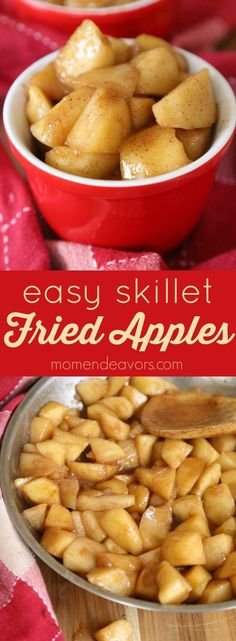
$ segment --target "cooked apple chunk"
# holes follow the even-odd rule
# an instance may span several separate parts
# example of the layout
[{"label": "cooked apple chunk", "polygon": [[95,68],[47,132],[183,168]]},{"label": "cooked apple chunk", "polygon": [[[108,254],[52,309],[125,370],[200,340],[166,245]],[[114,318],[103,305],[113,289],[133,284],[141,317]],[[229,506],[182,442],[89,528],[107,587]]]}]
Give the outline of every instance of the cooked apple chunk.
[{"label": "cooked apple chunk", "polygon": [[37,416],[32,419],[30,426],[30,438],[32,443],[36,443],[40,441],[43,441],[48,439],[52,436],[53,432],[53,425],[52,421],[48,418],[41,416]]},{"label": "cooked apple chunk", "polygon": [[177,496],[184,496],[190,493],[193,487],[197,481],[204,469],[205,465],[203,461],[194,457],[187,457],[181,464],[178,468],[176,472],[176,476]]},{"label": "cooked apple chunk", "polygon": [[114,540],[114,541],[128,552],[134,555],[142,554],[143,548],[142,539],[138,528],[131,515],[122,508],[107,510],[100,519],[100,524],[108,536]]},{"label": "cooked apple chunk", "polygon": [[65,464],[65,449],[62,443],[57,442],[51,439],[36,443],[36,447],[39,453],[43,456],[54,462],[56,466],[61,467]]},{"label": "cooked apple chunk", "polygon": [[163,559],[175,566],[196,565],[204,565],[206,560],[201,537],[198,532],[192,532],[188,531],[180,532],[176,530],[169,533],[163,543],[161,549],[161,555]]},{"label": "cooked apple chunk", "polygon": [[68,408],[63,404],[57,401],[50,401],[43,406],[42,406],[39,412],[39,416],[42,417],[46,418],[50,420],[54,427],[57,427],[62,421],[66,415],[68,411]]},{"label": "cooked apple chunk", "polygon": [[92,70],[78,76],[76,80],[73,83],[75,88],[79,85],[83,85],[96,88],[102,87],[110,89],[123,98],[128,98],[132,96],[135,91],[139,78],[139,71],[130,64],[120,64],[112,67],[105,67]]},{"label": "cooked apple chunk", "polygon": [[86,510],[90,510],[94,512],[100,512],[106,510],[112,509],[117,507],[121,507],[125,509],[130,508],[135,505],[135,497],[131,495],[126,494],[118,495],[109,494],[102,495],[103,494],[96,496],[91,496],[80,494],[77,499],[77,508],[82,511]]},{"label": "cooked apple chunk", "polygon": [[55,527],[66,530],[71,531],[74,529],[73,521],[69,510],[63,506],[56,504],[52,504],[49,509],[45,521],[45,527]]},{"label": "cooked apple chunk", "polygon": [[233,497],[229,488],[226,483],[221,483],[216,485],[213,485],[207,489],[203,496],[203,503],[205,512],[208,519],[213,523],[217,525],[221,525],[225,520],[233,515],[235,511],[235,503]]},{"label": "cooked apple chunk", "polygon": [[79,483],[77,479],[67,478],[59,480],[58,487],[59,487],[60,499],[62,505],[67,508],[74,510],[76,509],[76,505],[77,497],[79,489]]},{"label": "cooked apple chunk", "polygon": [[163,128],[156,125],[138,132],[132,135],[122,143],[120,153],[121,174],[123,179],[142,179],[167,173],[173,171],[186,165],[190,162],[184,150],[183,144],[176,138],[175,130],[167,127]]},{"label": "cooked apple chunk", "polygon": [[31,502],[38,504],[45,503],[49,505],[60,503],[59,491],[57,483],[50,479],[42,477],[34,479],[24,484],[21,491],[25,498]]},{"label": "cooked apple chunk", "polygon": [[26,94],[28,95],[30,90],[31,86],[38,87],[46,95],[49,100],[54,101],[60,101],[65,95],[69,93],[69,88],[65,84],[60,82],[59,78],[57,77],[56,70],[54,62],[51,62],[45,67],[41,70],[32,76],[32,77],[27,83],[25,87]]},{"label": "cooked apple chunk", "polygon": [[33,529],[39,532],[41,532],[43,529],[48,506],[46,503],[42,503],[29,508],[24,510],[23,513],[25,519]]},{"label": "cooked apple chunk", "polygon": [[160,47],[143,52],[132,58],[131,63],[139,72],[139,76],[136,88],[136,93],[139,95],[155,95],[164,96],[177,86],[179,81],[179,69],[176,59],[171,50],[165,47]]},{"label": "cooked apple chunk", "polygon": [[112,177],[119,165],[119,154],[106,154],[100,153],[96,154],[92,153],[86,153],[64,146],[56,146],[45,154],[45,160],[47,164],[61,171],[87,178],[100,179],[106,179]]},{"label": "cooked apple chunk", "polygon": [[94,92],[92,88],[81,86],[75,91],[66,96],[51,109],[46,115],[31,126],[31,133],[38,141],[49,147],[55,147],[63,145],[70,131],[75,123],[78,119]]},{"label": "cooked apple chunk", "polygon": [[178,520],[183,521],[190,518],[196,514],[204,515],[204,511],[202,502],[200,497],[195,495],[190,494],[186,496],[179,497],[174,501],[173,506],[173,514]]},{"label": "cooked apple chunk", "polygon": [[195,161],[204,154],[207,150],[209,146],[212,132],[211,127],[206,128],[189,130],[179,129],[177,130],[176,134],[179,139],[183,143],[186,154],[191,161]]},{"label": "cooked apple chunk", "polygon": [[[83,110],[80,116],[70,130],[66,139],[66,144],[70,147],[86,153],[95,153],[114,154],[118,153],[121,144],[130,132],[132,128],[131,118],[128,106],[125,99],[115,94],[109,89],[99,87]],[[81,87],[80,89],[94,91],[86,87]]]},{"label": "cooked apple chunk", "polygon": [[168,466],[174,469],[178,468],[183,461],[190,453],[193,449],[191,445],[182,440],[172,439],[165,439],[163,443],[161,454],[162,459],[168,464]]},{"label": "cooked apple chunk", "polygon": [[156,437],[152,435],[146,434],[140,434],[135,437],[135,444],[137,449],[139,461],[140,465],[145,467],[149,465],[151,461],[152,455],[153,447],[156,441]]},{"label": "cooked apple chunk", "polygon": [[124,455],[124,450],[117,444],[113,442],[106,439],[100,438],[91,438],[90,441],[90,445],[95,458],[98,463],[111,463],[115,462]]},{"label": "cooked apple chunk", "polygon": [[71,472],[80,480],[86,482],[94,482],[96,483],[100,481],[108,479],[116,473],[117,469],[116,465],[106,464],[91,463],[81,462],[68,462],[68,466]]},{"label": "cooked apple chunk", "polygon": [[176,88],[154,105],[153,110],[157,123],[162,127],[171,127],[192,130],[196,128],[207,128],[216,122],[217,114],[217,109],[212,87],[211,80],[208,69],[202,69],[197,73],[190,76]]},{"label": "cooked apple chunk", "polygon": [[221,467],[218,462],[214,462],[205,468],[194,486],[192,490],[193,494],[197,493],[196,494],[200,496],[204,495],[204,494],[208,488],[218,483],[220,479],[221,473]]},{"label": "cooked apple chunk", "polygon": [[38,453],[24,452],[20,454],[19,469],[19,474],[23,477],[31,477],[48,476],[57,470],[57,466],[54,461],[47,458]]},{"label": "cooked apple chunk", "polygon": [[130,110],[133,127],[136,129],[140,129],[146,126],[154,120],[153,111],[152,113],[152,108],[155,102],[152,98],[146,97],[133,96],[128,99],[128,105]]},{"label": "cooked apple chunk", "polygon": [[141,571],[138,577],[136,587],[136,592],[137,596],[148,600],[157,601],[157,588],[156,575],[159,565],[158,561],[149,561]]},{"label": "cooked apple chunk", "polygon": [[144,486],[140,484],[131,483],[128,489],[129,495],[133,496],[135,500],[134,506],[129,509],[130,513],[136,511],[142,514],[146,509],[148,505],[150,494],[149,489]]},{"label": "cooked apple chunk", "polygon": [[204,604],[213,603],[224,602],[233,599],[233,593],[232,588],[229,581],[225,580],[216,579],[209,582],[202,595],[200,598],[199,602]]},{"label": "cooked apple chunk", "polygon": [[124,596],[129,596],[132,594],[136,577],[136,574],[127,574],[124,570],[117,568],[95,568],[87,574],[87,578],[90,583],[110,592]]},{"label": "cooked apple chunk", "polygon": [[233,539],[230,535],[222,533],[204,539],[203,542],[204,551],[206,558],[205,568],[210,571],[212,571],[223,564],[229,554],[233,551],[234,547]]},{"label": "cooked apple chunk", "polygon": [[205,515],[199,514],[195,514],[182,522],[182,523],[175,528],[175,532],[179,532],[190,531],[197,532],[203,537],[208,537],[210,536],[210,532],[207,519]]},{"label": "cooked apple chunk", "polygon": [[175,482],[175,470],[171,469],[167,467],[162,467],[160,468],[154,467],[152,468],[137,468],[135,475],[139,482],[161,497],[167,501],[173,498]]},{"label": "cooked apple chunk", "polygon": [[86,406],[93,404],[100,400],[106,393],[108,385],[108,381],[106,379],[98,378],[91,378],[86,380],[82,380],[76,387],[76,393]]},{"label": "cooked apple chunk", "polygon": [[90,20],[84,20],[68,40],[64,47],[59,52],[55,61],[57,75],[62,82],[70,85],[82,73],[98,68],[113,65],[115,60],[115,55],[108,38],[102,34],[99,28]]},{"label": "cooked apple chunk", "polygon": [[133,637],[131,625],[128,621],[124,619],[113,621],[113,622],[94,633],[94,638],[98,641],[117,641],[119,638],[119,641],[133,641]]},{"label": "cooked apple chunk", "polygon": [[42,537],[41,538],[40,543],[45,550],[50,554],[55,557],[62,558],[65,550],[72,542],[75,539],[76,535],[74,532],[63,530],[59,528],[55,527],[46,528]]},{"label": "cooked apple chunk", "polygon": [[167,535],[171,527],[172,521],[172,509],[170,504],[166,503],[165,505],[156,508],[152,506],[148,507],[142,516],[139,528],[143,543],[144,550],[146,551],[157,548],[160,545]]},{"label": "cooked apple chunk", "polygon": [[193,448],[192,452],[192,456],[193,456],[202,460],[208,465],[215,462],[217,460],[220,464],[219,458],[219,454],[218,452],[211,444],[206,438],[200,437],[202,438],[197,438],[192,441]]},{"label": "cooked apple chunk", "polygon": [[75,572],[79,572],[84,575],[92,569],[96,567],[96,556],[104,551],[103,545],[101,543],[93,541],[87,537],[79,537],[74,540],[68,545],[64,551],[63,560],[63,564],[69,569]]},{"label": "cooked apple chunk", "polygon": [[158,599],[162,605],[175,604],[179,604],[186,600],[189,595],[191,591],[191,586],[190,584],[179,571],[168,562],[164,560],[159,566],[156,577],[158,594]]},{"label": "cooked apple chunk", "polygon": [[28,120],[31,125],[36,122],[47,114],[53,106],[53,104],[39,87],[33,85],[29,87],[28,94],[28,99],[26,107],[26,115]]},{"label": "cooked apple chunk", "polygon": [[188,602],[193,603],[197,601],[201,596],[212,577],[210,573],[202,566],[195,566],[190,568],[183,573],[183,575],[188,582],[192,588],[187,600]]}]

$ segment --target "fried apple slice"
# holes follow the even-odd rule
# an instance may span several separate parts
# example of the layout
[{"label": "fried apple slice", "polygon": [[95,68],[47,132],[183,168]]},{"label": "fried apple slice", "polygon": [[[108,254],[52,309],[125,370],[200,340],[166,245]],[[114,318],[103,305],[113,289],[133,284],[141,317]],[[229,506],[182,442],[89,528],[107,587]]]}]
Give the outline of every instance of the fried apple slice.
[{"label": "fried apple slice", "polygon": [[73,510],[77,509],[76,508],[77,497],[79,489],[79,484],[77,479],[72,479],[68,478],[66,479],[61,479],[58,484],[60,496],[61,503],[64,507],[69,508]]},{"label": "fried apple slice", "polygon": [[193,440],[192,445],[193,445],[192,456],[202,459],[207,465],[209,465],[217,460],[220,463],[218,450],[216,450],[206,438],[200,437],[202,438],[197,438]]},{"label": "fried apple slice", "polygon": [[91,153],[85,153],[81,152],[76,149],[72,149],[66,146],[57,146],[45,153],[45,160],[47,164],[61,171],[75,175],[97,179],[105,179],[111,177],[115,172],[119,165],[119,154],[105,154],[101,153],[97,154]]},{"label": "fried apple slice", "polygon": [[99,521],[96,514],[94,514],[94,511],[86,510],[82,512],[81,513],[81,518],[86,534],[86,536],[94,541],[101,543],[106,539],[106,535],[105,533],[100,526]]},{"label": "fried apple slice", "polygon": [[115,64],[118,65],[129,61],[132,56],[133,51],[132,50],[132,46],[131,46],[125,42],[122,38],[118,38],[110,36],[109,35],[109,40],[115,55]]},{"label": "fried apple slice", "polygon": [[144,129],[132,135],[122,143],[120,153],[121,173],[123,179],[141,179],[164,174],[182,167],[188,164],[189,160],[184,150],[183,144],[176,138],[175,129],[171,128],[163,128],[155,125],[147,129]]},{"label": "fried apple slice", "polygon": [[160,47],[143,52],[132,58],[131,63],[139,72],[139,76],[136,88],[136,93],[139,95],[155,95],[164,96],[176,87],[179,81],[179,68],[175,57],[170,49],[166,47]]},{"label": "fried apple slice", "polygon": [[199,478],[204,469],[205,465],[203,461],[194,457],[187,457],[181,464],[177,469],[176,474],[176,478],[177,496],[185,496],[191,492],[195,484]]},{"label": "fried apple slice", "polygon": [[63,556],[63,564],[69,569],[75,572],[78,572],[82,574],[85,574],[91,570],[96,567],[96,558],[98,554],[102,553],[104,549],[102,544],[94,541],[87,537],[79,537],[72,541],[70,545],[65,549]]},{"label": "fried apple slice", "polygon": [[74,529],[73,521],[69,510],[63,506],[56,504],[52,504],[49,509],[45,521],[45,527],[55,527],[66,530],[71,531]]},{"label": "fried apple slice", "polygon": [[[81,114],[68,130],[68,134],[66,140],[66,144],[73,149],[87,153],[118,154],[122,142],[130,132],[132,128],[132,122],[128,106],[125,99],[115,94],[109,89],[101,87],[96,90]],[[95,90],[88,87],[80,87],[80,90],[92,92]],[[65,139],[60,142],[55,144],[63,144]]]},{"label": "fried apple slice", "polygon": [[19,472],[20,476],[25,477],[49,476],[50,475],[57,470],[57,466],[54,461],[47,458],[38,453],[22,452],[20,455],[19,468]]},{"label": "fried apple slice", "polygon": [[133,127],[136,129],[140,129],[151,123],[154,119],[153,115],[152,108],[155,102],[152,98],[146,97],[133,96],[128,99],[128,105],[130,110]]},{"label": "fried apple slice", "polygon": [[43,441],[48,439],[52,436],[53,432],[53,425],[52,421],[48,418],[41,416],[37,416],[32,419],[30,426],[30,439],[32,443],[36,443],[40,441]]},{"label": "fried apple slice", "polygon": [[119,641],[133,641],[133,636],[131,624],[125,619],[120,619],[113,622],[94,633],[94,638],[98,641],[117,641],[119,638]]},{"label": "fried apple slice", "polygon": [[134,555],[142,554],[143,546],[141,536],[138,528],[131,516],[124,508],[117,508],[106,511],[100,519],[100,524],[108,536],[113,539],[116,543],[130,553]]},{"label": "fried apple slice", "polygon": [[207,466],[200,476],[198,480],[194,486],[192,490],[193,494],[196,494],[200,496],[203,496],[207,489],[212,486],[218,483],[220,479],[221,475],[221,467],[218,462],[214,462]]},{"label": "fried apple slice", "polygon": [[100,438],[91,438],[90,441],[90,445],[95,458],[98,463],[111,463],[115,462],[123,456],[124,456],[124,450],[117,444],[112,441],[106,439]]},{"label": "fried apple slice", "polygon": [[204,68],[195,74],[191,75],[176,88],[154,105],[153,110],[154,115],[158,124],[163,127],[171,127],[191,130],[197,128],[207,128],[216,122],[217,114],[217,110],[209,70]]},{"label": "fried apple slice", "polygon": [[144,486],[140,484],[131,483],[128,489],[129,494],[134,497],[135,501],[133,507],[129,508],[130,514],[134,511],[136,511],[142,514],[146,509],[148,505],[150,494],[149,489]]},{"label": "fried apple slice", "polygon": [[234,544],[232,536],[223,533],[221,534],[217,534],[204,539],[203,542],[204,552],[206,557],[206,561],[205,566],[206,570],[213,571],[224,563],[228,555],[232,552],[234,548]]},{"label": "fried apple slice", "polygon": [[147,508],[143,515],[141,519],[139,528],[143,543],[144,550],[146,551],[157,548],[160,545],[167,535],[171,527],[172,521],[172,509],[170,504],[166,503],[165,505],[156,508],[151,506]]},{"label": "fried apple slice", "polygon": [[159,565],[158,561],[152,560],[145,565],[145,566],[141,571],[138,577],[135,591],[137,596],[148,600],[157,601],[157,588],[156,575]]},{"label": "fried apple slice", "polygon": [[144,376],[135,376],[130,378],[130,384],[136,388],[140,391],[145,395],[149,396],[153,396],[167,392],[176,391],[176,386],[168,381],[160,377]]},{"label": "fried apple slice", "polygon": [[193,448],[190,444],[186,443],[182,440],[175,439],[171,440],[165,439],[162,448],[161,452],[161,456],[168,465],[170,467],[174,469],[178,468],[185,458],[189,455]]},{"label": "fried apple slice", "polygon": [[204,514],[195,514],[182,522],[182,523],[175,528],[175,532],[179,532],[188,531],[198,532],[202,537],[208,537],[210,536],[210,532],[207,519]]},{"label": "fried apple slice", "polygon": [[175,482],[175,470],[165,467],[158,468],[152,467],[154,468],[140,468],[136,469],[135,474],[140,483],[147,487],[152,491],[167,501],[173,497]]},{"label": "fried apple slice", "polygon": [[106,591],[110,592],[124,596],[130,596],[133,592],[136,575],[128,574],[123,570],[118,568],[96,568],[87,573],[87,578],[90,583],[99,587]]},{"label": "fried apple slice", "polygon": [[202,595],[199,600],[199,602],[205,604],[222,602],[231,600],[233,597],[233,591],[229,581],[225,580],[216,579],[209,582]]},{"label": "fried apple slice", "polygon": [[119,568],[123,570],[128,574],[134,572],[139,572],[142,567],[142,563],[140,557],[136,557],[129,554],[124,554],[126,555],[104,552],[98,555],[97,560],[98,567],[111,567]]},{"label": "fried apple slice", "polygon": [[138,434],[135,438],[135,444],[137,449],[139,462],[140,465],[145,467],[149,465],[151,461],[153,448],[156,441],[156,437],[152,435],[146,434]]},{"label": "fried apple slice", "polygon": [[158,599],[162,605],[175,604],[179,604],[185,601],[188,597],[191,590],[191,585],[178,570],[174,567],[167,561],[164,561],[159,565],[156,578],[158,593]]},{"label": "fried apple slice", "polygon": [[76,387],[76,392],[79,397],[86,406],[91,405],[98,402],[106,393],[108,385],[107,379],[97,378],[91,378],[80,382]]},{"label": "fried apple slice", "polygon": [[109,40],[91,20],[84,20],[81,24],[67,41],[65,45],[59,52],[55,62],[57,75],[61,81],[69,85],[81,74],[90,70],[106,66],[113,65],[115,61],[115,55]]},{"label": "fried apple slice", "polygon": [[52,439],[48,439],[50,440],[45,440],[41,442],[36,443],[36,447],[38,452],[43,456],[54,462],[57,467],[62,467],[65,462],[65,449],[62,443],[57,442]]},{"label": "fried apple slice", "polygon": [[148,401],[141,413],[141,422],[149,433],[169,438],[184,438],[189,439],[203,437],[211,437],[226,433],[232,433],[236,432],[236,398],[222,396],[195,391],[181,391],[179,390],[175,393],[156,396]]},{"label": "fried apple slice", "polygon": [[68,466],[70,470],[79,480],[87,482],[94,482],[96,483],[100,481],[108,479],[116,473],[117,469],[117,465],[106,464],[90,463],[80,462],[76,462],[68,462]]},{"label": "fried apple slice", "polygon": [[28,96],[31,86],[38,87],[44,93],[49,100],[57,102],[61,100],[63,97],[69,93],[69,88],[65,84],[61,82],[57,76],[56,72],[55,63],[51,62],[40,71],[33,75],[31,79],[26,83],[25,90]]},{"label": "fried apple slice", "polygon": [[26,106],[26,115],[28,120],[31,125],[36,122],[47,114],[53,106],[53,104],[39,87],[33,85],[29,87],[28,94],[28,100]]},{"label": "fried apple slice", "polygon": [[176,530],[169,533],[162,544],[161,549],[161,558],[170,562],[173,566],[198,565],[205,565],[206,559],[200,534],[197,532],[183,531],[185,532],[179,532]]},{"label": "fried apple slice", "polygon": [[190,594],[187,600],[189,603],[193,603],[197,601],[201,596],[212,577],[210,573],[202,566],[195,566],[190,568],[183,573],[184,578],[188,581],[192,589]]},{"label": "fried apple slice", "polygon": [[39,532],[41,532],[43,529],[48,506],[46,503],[41,503],[30,508],[23,510],[23,515],[28,524],[35,530]]},{"label": "fried apple slice", "polygon": [[90,510],[94,512],[98,512],[115,508],[117,507],[121,507],[125,509],[130,507],[135,506],[135,499],[134,495],[130,495],[126,494],[118,495],[107,494],[98,496],[91,496],[79,494],[77,501],[77,508],[82,511],[86,510]]},{"label": "fried apple slice", "polygon": [[203,496],[203,503],[205,512],[207,517],[210,521],[218,526],[222,524],[225,520],[233,515],[235,511],[235,502],[229,487],[226,483],[222,483],[213,485],[206,490]]},{"label": "fried apple slice", "polygon": [[176,498],[173,503],[173,514],[175,518],[181,521],[184,521],[197,514],[204,516],[204,511],[201,499],[200,497],[195,495],[189,494],[189,495]]},{"label": "fried apple slice", "polygon": [[121,441],[121,447],[123,441],[127,440],[130,430],[130,426],[125,422],[121,420],[111,413],[104,411],[104,407],[102,406],[102,413],[100,413],[100,417],[99,421],[102,429],[107,438],[111,438],[117,441]]},{"label": "fried apple slice", "polygon": [[38,504],[45,503],[49,505],[60,503],[59,491],[58,486],[53,480],[47,478],[41,477],[43,478],[37,478],[24,484],[21,491],[25,498],[31,502]]},{"label": "fried apple slice", "polygon": [[45,550],[50,554],[55,557],[62,558],[65,550],[74,540],[76,536],[74,532],[63,530],[59,528],[55,527],[46,528],[42,537],[40,543]]},{"label": "fried apple slice", "polygon": [[190,130],[178,129],[176,134],[179,139],[183,143],[186,154],[191,161],[194,161],[203,155],[207,150],[210,144],[212,130],[211,127],[206,127],[208,128]]},{"label": "fried apple slice", "polygon": [[39,416],[42,417],[46,418],[50,420],[54,427],[56,427],[62,422],[68,411],[68,408],[63,404],[57,401],[50,401],[43,406],[42,406],[39,412]]},{"label": "fried apple slice", "polygon": [[82,86],[77,89],[66,96],[51,109],[46,115],[31,126],[31,133],[38,141],[49,147],[56,147],[64,145],[66,138],[83,111],[85,107],[90,100],[94,92],[92,88]]},{"label": "fried apple slice", "polygon": [[125,64],[119,64],[112,67],[105,67],[89,71],[78,76],[73,83],[75,89],[78,85],[83,85],[96,88],[102,87],[110,89],[123,98],[128,98],[132,96],[135,91],[139,78],[139,73],[137,69],[128,63]]}]

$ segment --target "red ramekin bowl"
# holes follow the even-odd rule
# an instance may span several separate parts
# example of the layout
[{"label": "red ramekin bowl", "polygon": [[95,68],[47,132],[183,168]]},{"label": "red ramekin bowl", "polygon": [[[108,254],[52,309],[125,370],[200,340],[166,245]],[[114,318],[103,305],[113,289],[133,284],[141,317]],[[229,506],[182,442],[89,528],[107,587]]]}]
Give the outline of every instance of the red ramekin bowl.
[{"label": "red ramekin bowl", "polygon": [[236,110],[235,97],[230,86],[223,76],[213,67],[195,55],[179,49],[186,56],[191,71],[196,72],[205,66],[209,69],[218,106],[218,120],[213,141],[210,148],[201,158],[182,168],[163,175],[141,180],[100,180],[79,177],[56,170],[37,158],[31,151],[31,137],[28,123],[25,114],[25,99],[23,86],[34,74],[55,58],[56,53],[51,54],[34,63],[19,76],[8,92],[4,106],[4,124],[9,143],[15,157],[24,168],[33,194],[39,209],[50,226],[60,237],[67,240],[106,247],[127,248],[148,248],[164,253],[176,247],[191,232],[202,213],[207,202],[217,168],[231,141],[234,133],[236,120]]},{"label": "red ramekin bowl", "polygon": [[115,36],[135,36],[141,33],[150,33],[161,36],[167,36],[173,28],[174,24],[174,18],[176,7],[176,0],[135,0],[126,4],[101,8],[74,8],[58,5],[42,0],[13,0],[18,15],[22,18],[49,25],[51,27],[59,29],[67,33],[72,33],[84,19],[91,19],[99,26],[104,33]]}]

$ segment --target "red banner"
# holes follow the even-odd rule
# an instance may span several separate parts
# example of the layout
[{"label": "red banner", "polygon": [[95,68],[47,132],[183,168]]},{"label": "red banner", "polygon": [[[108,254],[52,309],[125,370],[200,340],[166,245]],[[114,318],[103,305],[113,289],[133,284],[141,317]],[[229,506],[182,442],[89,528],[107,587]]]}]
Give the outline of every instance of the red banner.
[{"label": "red banner", "polygon": [[97,272],[61,271],[57,272],[0,272],[1,302],[0,331],[0,375],[72,375],[81,373],[94,376],[99,375],[137,374],[154,375],[235,375],[236,347],[236,326],[235,309],[236,271],[214,272]]}]

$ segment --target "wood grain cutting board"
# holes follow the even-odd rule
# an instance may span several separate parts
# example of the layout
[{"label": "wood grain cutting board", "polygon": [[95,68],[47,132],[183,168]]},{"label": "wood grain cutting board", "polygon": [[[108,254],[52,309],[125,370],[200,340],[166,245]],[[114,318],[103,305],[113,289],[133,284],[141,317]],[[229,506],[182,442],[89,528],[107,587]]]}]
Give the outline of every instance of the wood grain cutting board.
[{"label": "wood grain cutting board", "polygon": [[55,611],[66,641],[94,641],[92,632],[109,623],[113,620],[125,616],[130,620],[133,629],[134,641],[236,641],[236,610],[209,614],[188,614],[156,614],[122,606],[97,597],[78,588],[62,578],[40,562],[40,567],[44,577],[52,602]]}]

